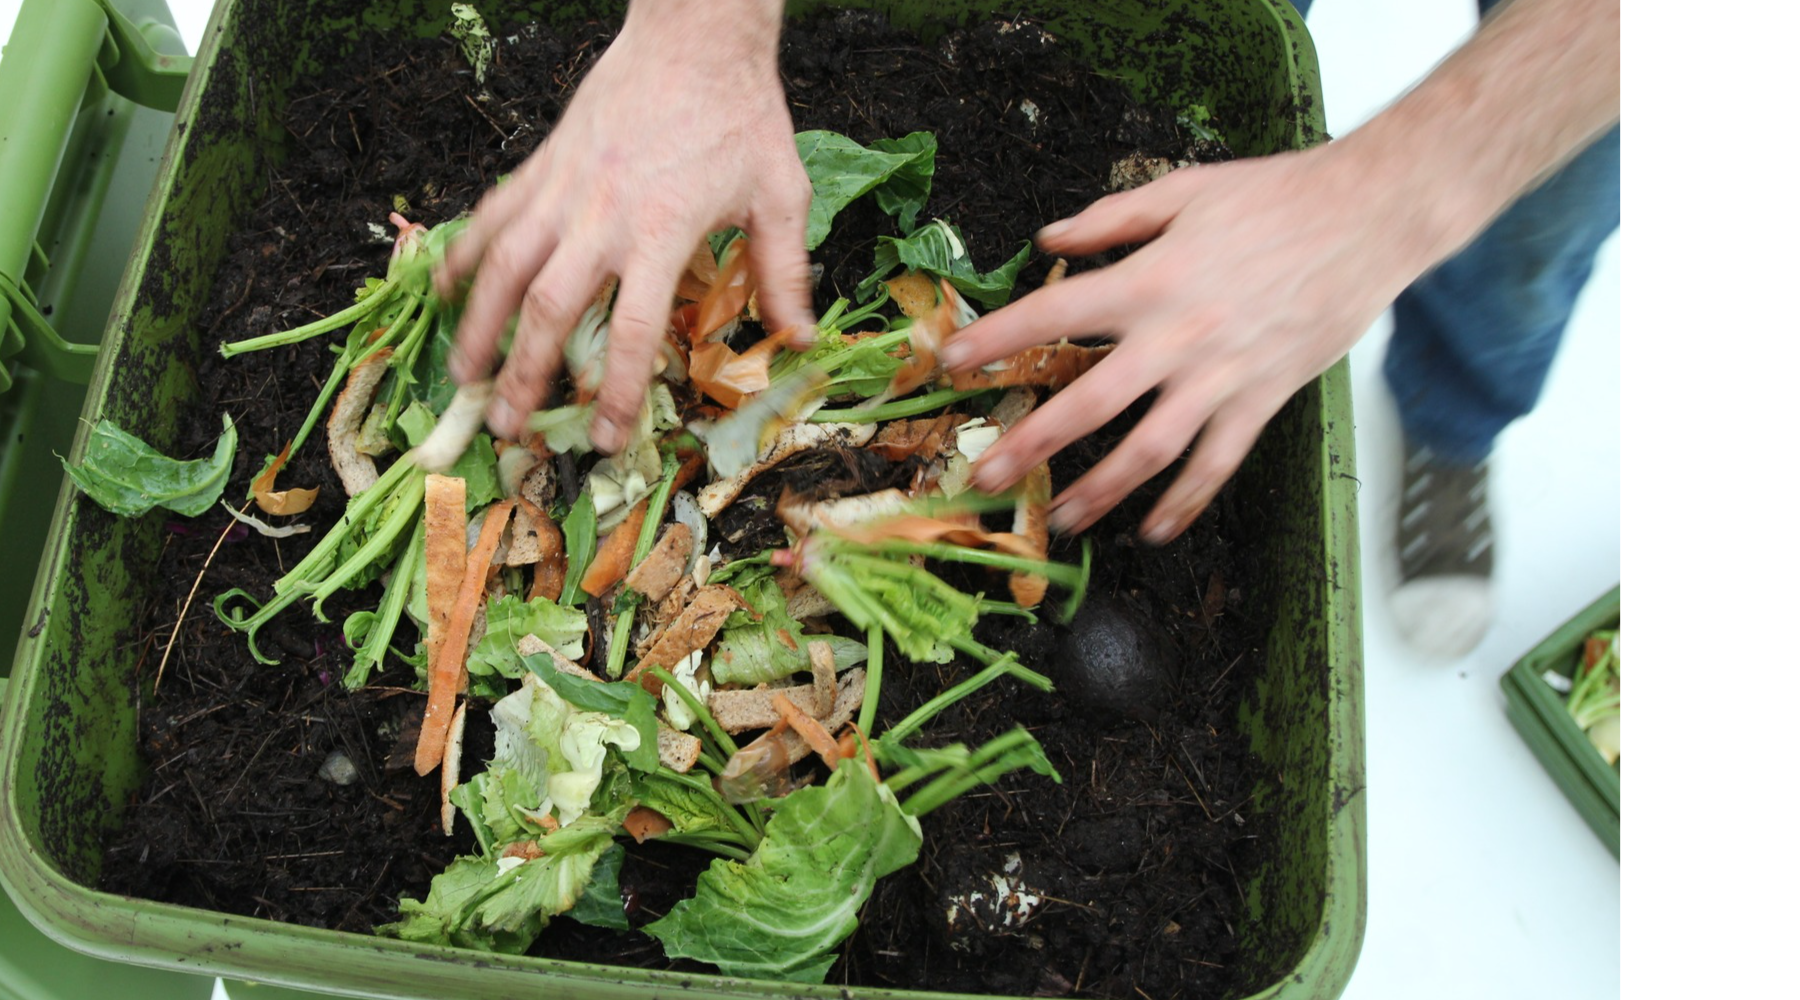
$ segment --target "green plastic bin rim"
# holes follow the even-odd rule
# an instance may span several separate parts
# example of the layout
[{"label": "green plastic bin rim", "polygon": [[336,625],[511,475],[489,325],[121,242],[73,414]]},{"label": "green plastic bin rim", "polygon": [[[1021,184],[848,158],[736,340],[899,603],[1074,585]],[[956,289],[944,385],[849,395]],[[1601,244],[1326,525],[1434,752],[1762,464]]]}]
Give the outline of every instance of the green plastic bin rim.
[{"label": "green plastic bin rim", "polygon": [[[657,997],[673,992],[697,999],[815,996],[921,998],[955,995],[868,987],[808,987],[727,977],[601,966],[543,958],[493,955],[232,915],[102,892],[71,880],[31,842],[12,808],[19,735],[30,723],[22,707],[31,700],[38,677],[22,660],[0,717],[0,847],[0,883],[32,923],[58,942],[85,953],[153,967],[209,974],[338,995],[387,998],[528,995],[546,1000],[558,997]],[[1247,1000],[1335,997],[1342,991],[1360,949],[1366,921],[1360,639],[1354,507],[1355,496],[1346,464],[1354,459],[1348,364],[1342,361],[1320,379],[1327,438],[1319,448],[1338,463],[1324,485],[1327,508],[1341,505],[1351,516],[1321,526],[1348,609],[1334,626],[1332,638],[1355,691],[1331,701],[1333,782],[1346,792],[1332,804],[1323,899],[1318,931],[1292,970]],[[1301,20],[1287,0],[1245,0],[1265,9],[1284,42],[1286,71],[1297,98],[1307,99],[1300,120],[1303,144],[1325,137],[1314,46]],[[222,23],[231,3],[216,6],[176,118],[190,122],[214,66]],[[184,137],[178,128],[160,170],[151,217],[160,219]],[[354,986],[326,984],[294,970],[329,968],[357,974]],[[124,301],[116,303],[101,350],[103,360],[116,353]],[[67,532],[73,495],[65,480],[52,532]],[[287,955],[288,967],[272,972],[256,957],[259,953]],[[141,237],[131,268],[141,271],[148,248]],[[45,559],[34,593],[41,594],[53,561]],[[98,381],[87,402],[89,418],[101,403]],[[471,984],[469,970],[488,973]]]},{"label": "green plastic bin rim", "polygon": [[1550,670],[1567,676],[1572,673],[1581,645],[1590,634],[1598,629],[1617,628],[1621,618],[1620,587],[1616,586],[1573,616],[1530,652],[1520,659],[1507,673],[1521,695],[1540,716],[1562,752],[1608,802],[1613,811],[1617,812],[1620,792],[1620,772],[1607,763],[1566,711],[1565,697],[1542,678]]}]

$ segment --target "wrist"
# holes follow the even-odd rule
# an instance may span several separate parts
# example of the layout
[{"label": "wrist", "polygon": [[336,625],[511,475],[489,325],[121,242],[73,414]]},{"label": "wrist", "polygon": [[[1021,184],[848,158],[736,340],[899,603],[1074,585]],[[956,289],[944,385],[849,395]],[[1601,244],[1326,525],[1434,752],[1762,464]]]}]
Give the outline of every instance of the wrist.
[{"label": "wrist", "polygon": [[1325,148],[1344,180],[1337,190],[1363,204],[1364,215],[1385,231],[1385,242],[1398,259],[1394,261],[1416,276],[1450,256],[1473,238],[1500,207],[1470,170],[1442,144],[1420,143],[1420,130],[1379,116],[1361,128]]},{"label": "wrist", "polygon": [[776,65],[785,6],[782,0],[632,0],[619,37],[621,41],[629,37],[647,42],[675,56],[718,67],[738,63],[773,70]]}]

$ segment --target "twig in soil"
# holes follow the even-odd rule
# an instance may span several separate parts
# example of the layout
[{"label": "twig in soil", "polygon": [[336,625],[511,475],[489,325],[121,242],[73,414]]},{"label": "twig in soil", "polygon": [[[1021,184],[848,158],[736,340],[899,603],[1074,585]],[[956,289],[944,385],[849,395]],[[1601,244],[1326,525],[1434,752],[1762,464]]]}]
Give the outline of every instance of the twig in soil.
[{"label": "twig in soil", "polygon": [[[207,571],[231,529],[238,523],[234,520],[229,520],[225,525],[211,549],[182,605],[160,662],[153,685],[153,696],[158,690],[170,655],[175,647],[176,641],[192,601]],[[246,500],[238,510],[239,515],[244,513],[252,501]]]},{"label": "twig in soil", "polygon": [[1046,895],[1039,893],[1040,898],[1047,901],[1061,904],[1077,908],[1091,912],[1099,913],[1103,912],[1097,907],[1067,899]]},{"label": "twig in soil", "polygon": [[273,730],[266,737],[250,760],[240,772],[230,789],[218,800],[222,803],[228,803],[233,793],[242,783],[244,778],[252,769],[269,743],[280,730]]},{"label": "twig in soil", "polygon": [[379,873],[369,884],[370,888],[354,902],[345,908],[345,917],[333,928],[340,931],[357,913],[364,904],[373,897],[378,890],[393,861],[392,855],[385,860]]},{"label": "twig in soil", "polygon": [[1207,693],[1209,699],[1230,672],[1244,658],[1241,652],[1220,674],[1214,682],[1209,688]]},{"label": "twig in soil", "polygon": [[461,96],[490,126],[504,142],[509,138],[508,134],[477,104],[465,93]]},{"label": "twig in soil", "polygon": [[226,320],[240,309],[248,299],[255,285],[256,271],[252,266],[248,271],[243,290],[235,301],[220,314],[213,321],[208,327],[209,333],[223,325]]},{"label": "twig in soil", "polygon": [[376,793],[371,790],[369,793],[371,797],[397,811],[403,813],[405,810],[405,806],[391,798]]}]

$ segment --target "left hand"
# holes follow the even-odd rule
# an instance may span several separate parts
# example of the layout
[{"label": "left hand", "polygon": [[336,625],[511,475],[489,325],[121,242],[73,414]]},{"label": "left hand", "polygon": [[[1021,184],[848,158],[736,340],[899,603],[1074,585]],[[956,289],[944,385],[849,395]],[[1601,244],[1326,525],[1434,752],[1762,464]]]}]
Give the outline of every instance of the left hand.
[{"label": "left hand", "polygon": [[1439,228],[1407,186],[1384,176],[1372,157],[1347,141],[1305,152],[1181,169],[1140,188],[1105,198],[1071,219],[1046,227],[1037,240],[1044,251],[1073,257],[1125,243],[1150,241],[1121,262],[1045,287],[971,324],[948,345],[942,357],[954,372],[968,370],[1034,345],[1110,333],[1119,344],[1114,352],[1004,435],[977,463],[975,485],[987,492],[1002,491],[1057,451],[1103,425],[1152,388],[1160,393],[1153,408],[1116,449],[1053,501],[1052,525],[1062,532],[1082,531],[1195,444],[1192,458],[1143,523],[1142,535],[1162,545],[1190,526],[1239,466],[1263,427],[1291,395],[1341,358],[1395,297],[1439,254]]}]

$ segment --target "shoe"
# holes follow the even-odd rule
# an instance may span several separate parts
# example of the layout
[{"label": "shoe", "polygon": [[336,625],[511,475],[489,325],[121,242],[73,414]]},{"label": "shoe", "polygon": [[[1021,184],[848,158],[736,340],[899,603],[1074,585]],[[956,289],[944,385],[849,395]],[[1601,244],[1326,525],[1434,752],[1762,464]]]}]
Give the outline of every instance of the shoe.
[{"label": "shoe", "polygon": [[1428,446],[1407,442],[1396,544],[1402,581],[1390,600],[1400,631],[1417,650],[1433,658],[1454,659],[1469,653],[1487,633],[1492,621],[1493,532],[1487,509],[1487,461],[1469,467],[1442,461]]}]

